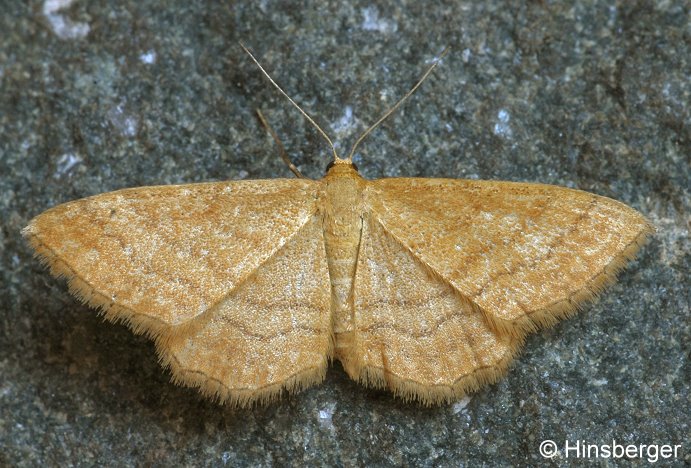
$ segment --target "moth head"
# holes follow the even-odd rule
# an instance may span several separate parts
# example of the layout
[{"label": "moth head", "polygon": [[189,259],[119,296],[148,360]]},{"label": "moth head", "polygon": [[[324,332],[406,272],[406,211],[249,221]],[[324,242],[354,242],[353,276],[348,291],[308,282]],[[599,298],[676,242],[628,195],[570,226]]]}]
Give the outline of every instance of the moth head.
[{"label": "moth head", "polygon": [[358,168],[356,164],[351,161],[353,160],[345,159],[340,159],[340,158],[330,162],[326,167],[325,173],[327,173],[333,168],[336,166],[350,166],[354,171],[358,172]]}]

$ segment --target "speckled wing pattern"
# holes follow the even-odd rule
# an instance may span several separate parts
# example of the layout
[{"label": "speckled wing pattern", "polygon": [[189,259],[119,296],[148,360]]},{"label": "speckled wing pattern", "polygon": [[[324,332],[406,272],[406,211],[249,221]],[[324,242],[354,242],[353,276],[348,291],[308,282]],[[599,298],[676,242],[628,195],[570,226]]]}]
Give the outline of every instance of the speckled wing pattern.
[{"label": "speckled wing pattern", "polygon": [[244,406],[259,400],[269,401],[279,394],[282,389],[293,390],[305,388],[324,379],[333,348],[331,327],[329,275],[324,246],[323,231],[320,218],[314,215],[287,243],[268,260],[255,270],[251,277],[240,284],[201,317],[193,322],[191,327],[176,334],[166,346],[173,375],[178,382],[199,387],[204,394],[220,396],[223,401]]},{"label": "speckled wing pattern", "polygon": [[[109,320],[126,322],[135,330],[154,337],[161,360],[170,365],[175,379],[196,386],[220,399],[238,403],[247,402],[247,394],[254,391],[252,399],[270,399],[280,391],[320,380],[325,373],[327,358],[332,346],[329,325],[329,283],[320,225],[315,217],[317,182],[302,180],[262,180],[134,188],[99,195],[59,205],[36,217],[22,232],[54,275],[67,277],[72,293],[90,305],[101,309]],[[248,378],[246,365],[252,360],[272,363]],[[240,308],[254,306],[253,314],[239,317]],[[189,350],[191,343],[203,349],[195,353]],[[288,265],[286,255],[300,262]],[[219,360],[226,360],[221,370]]]},{"label": "speckled wing pattern", "polygon": [[[337,356],[350,376],[368,385],[387,387],[400,396],[427,404],[453,400],[501,377],[527,333],[573,313],[582,302],[597,294],[636,252],[653,228],[642,215],[622,203],[585,192],[547,185],[486,181],[402,178],[366,181],[352,168],[335,166],[323,181],[293,180],[259,180],[126,189],[59,205],[34,218],[23,233],[54,275],[67,277],[72,293],[91,305],[100,308],[109,320],[122,321],[154,338],[161,361],[171,369],[175,381],[199,388],[203,393],[235,405],[272,400],[282,391],[304,388],[323,379],[330,358]],[[334,332],[335,319],[344,329]],[[336,257],[328,259],[329,246]],[[330,260],[339,271],[330,271]]]},{"label": "speckled wing pattern", "polygon": [[597,294],[635,254],[653,227],[636,211],[615,200],[577,190],[541,184],[445,179],[394,178],[371,181],[364,193],[369,212],[363,231],[353,291],[359,341],[348,361],[348,373],[373,386],[387,387],[406,398],[432,403],[451,400],[501,377],[527,333],[575,312],[581,303]]},{"label": "speckled wing pattern", "polygon": [[439,179],[393,178],[373,181],[368,196],[373,216],[385,233],[401,245],[439,279],[452,287],[460,297],[481,311],[494,330],[519,337],[541,326],[550,324],[574,311],[580,303],[598,293],[635,254],[653,228],[639,212],[617,201],[586,192],[550,185],[506,182]]},{"label": "speckled wing pattern", "polygon": [[479,309],[456,292],[452,286],[390,234],[377,218],[374,211],[364,225],[354,284],[353,299],[358,333],[353,351],[360,354],[345,361],[351,366],[345,370],[367,384],[378,387],[387,387],[404,398],[434,403],[456,399],[486,383],[495,381],[513,358],[520,341],[511,335],[503,335],[491,328]]}]

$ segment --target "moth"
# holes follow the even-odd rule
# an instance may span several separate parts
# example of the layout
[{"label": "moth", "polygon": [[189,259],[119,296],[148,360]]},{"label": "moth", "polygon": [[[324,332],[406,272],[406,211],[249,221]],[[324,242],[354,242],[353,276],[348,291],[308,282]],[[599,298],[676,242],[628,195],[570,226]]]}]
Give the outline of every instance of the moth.
[{"label": "moth", "polygon": [[386,388],[405,399],[432,405],[452,401],[502,377],[528,333],[553,324],[575,312],[582,303],[598,294],[636,253],[653,227],[639,212],[617,201],[582,191],[542,184],[429,178],[364,179],[351,160],[358,142],[414,92],[439,61],[435,62],[411,90],[360,137],[346,158],[339,157],[329,137],[273,80],[250,54],[271,82],[295,105],[331,145],[334,158],[322,180],[296,179],[251,180],[130,188],[61,204],[34,218],[22,232],[53,276],[66,278],[71,292],[82,301],[100,310],[108,320],[125,323],[136,333],[144,333],[154,340],[160,360],[171,371],[174,382],[198,388],[203,394],[236,406],[273,400],[284,391],[297,391],[323,380],[330,360],[338,359],[349,376],[369,386]]}]

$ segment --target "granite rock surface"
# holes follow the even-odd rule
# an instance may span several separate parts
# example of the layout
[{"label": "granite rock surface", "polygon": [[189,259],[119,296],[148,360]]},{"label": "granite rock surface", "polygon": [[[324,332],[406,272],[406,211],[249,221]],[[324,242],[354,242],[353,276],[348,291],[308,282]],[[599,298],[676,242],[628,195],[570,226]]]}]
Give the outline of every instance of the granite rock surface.
[{"label": "granite rock surface", "polygon": [[[574,461],[564,443],[682,445],[670,464],[689,464],[689,230],[691,129],[691,27],[688,1],[487,2],[153,1],[88,2],[0,0],[0,455],[0,465],[226,466],[302,464],[344,466],[521,466]],[[306,121],[271,87],[237,43],[248,45],[275,78],[347,151],[362,130],[409,88],[447,45],[452,51],[422,88],[360,147],[355,159],[364,177],[417,176],[498,179],[559,184],[615,198],[645,213],[659,230],[603,297],[573,318],[530,337],[505,379],[455,404],[430,408],[402,402],[386,392],[360,387],[334,363],[323,384],[264,407],[241,410],[221,407],[169,382],[169,373],[158,365],[152,343],[122,326],[107,323],[68,294],[65,283],[52,278],[33,257],[18,232],[34,216],[55,204],[123,187],[231,179],[291,177],[254,113],[260,108],[277,131],[295,164],[309,177],[321,177],[329,160],[329,149]],[[548,461],[539,454],[541,442],[555,440],[560,452]],[[633,459],[645,463],[651,453],[643,451]]]}]

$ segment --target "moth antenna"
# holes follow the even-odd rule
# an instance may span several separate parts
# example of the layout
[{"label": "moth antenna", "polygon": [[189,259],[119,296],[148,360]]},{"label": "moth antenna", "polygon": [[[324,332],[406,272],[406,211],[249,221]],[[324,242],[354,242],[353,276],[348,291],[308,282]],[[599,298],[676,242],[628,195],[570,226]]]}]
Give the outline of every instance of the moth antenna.
[{"label": "moth antenna", "polygon": [[348,161],[352,161],[355,150],[365,137],[369,134],[379,125],[401,106],[400,105],[414,93],[443,59],[450,49],[448,45],[442,52],[439,57],[434,60],[434,62],[427,70],[414,86],[388,110],[357,139],[346,159]]},{"label": "moth antenna", "polygon": [[241,42],[240,45],[244,51],[248,54],[261,71],[271,83],[283,96],[287,98],[292,105],[296,107],[305,118],[312,124],[328,143],[330,146],[335,160],[342,160],[337,154],[335,147],[332,141],[329,137],[313,119],[310,115],[299,106],[271,77],[249,50]]},{"label": "moth antenna", "polygon": [[255,111],[259,119],[264,126],[268,131],[276,144],[281,158],[291,171],[299,178],[305,179],[308,178],[304,176],[289,158],[285,149],[280,139],[263,114],[258,108]]}]

